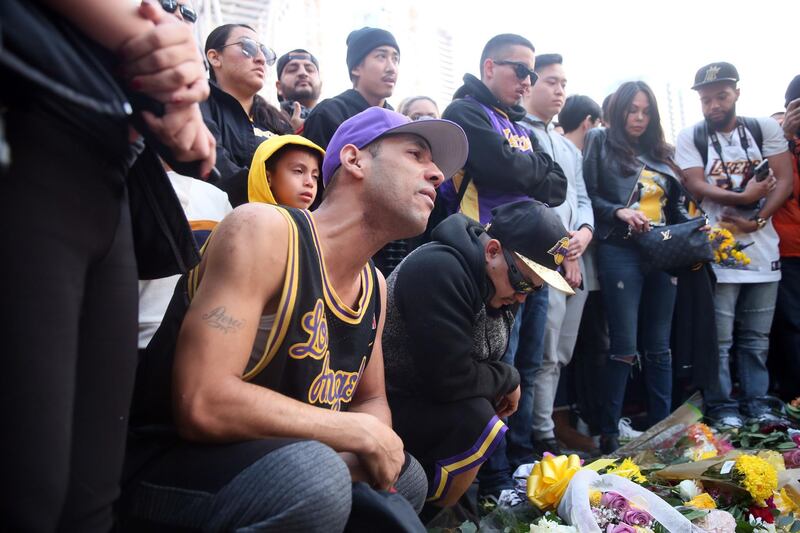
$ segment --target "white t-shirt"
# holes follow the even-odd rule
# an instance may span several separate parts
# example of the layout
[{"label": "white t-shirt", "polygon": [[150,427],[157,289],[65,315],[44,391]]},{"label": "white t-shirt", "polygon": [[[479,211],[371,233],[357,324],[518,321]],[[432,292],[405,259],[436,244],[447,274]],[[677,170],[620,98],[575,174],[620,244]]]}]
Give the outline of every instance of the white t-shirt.
[{"label": "white t-shirt", "polygon": [[[201,231],[209,231],[232,210],[226,193],[216,187],[205,182],[178,174],[169,170],[168,175],[186,216],[194,232]],[[180,276],[175,275],[169,277],[139,282],[139,325],[138,348],[146,348],[162,321]]]},{"label": "white t-shirt", "polygon": [[[748,156],[753,165],[757,165],[763,158],[780,154],[788,150],[787,143],[780,127],[774,119],[767,117],[757,119],[761,127],[763,155],[760,151],[751,133],[745,129],[748,142],[747,154],[742,146],[738,130],[727,133],[717,133],[724,162],[731,177],[730,181],[709,136],[707,144],[707,162],[704,172],[708,183],[728,189],[740,187],[748,164]],[[779,239],[770,219],[764,228],[751,233],[733,235],[739,242],[754,244],[745,249],[744,253],[751,259],[751,263],[744,269],[736,268],[724,268],[714,263],[715,272],[719,283],[756,283],[777,281],[781,278],[778,247]],[[702,158],[694,143],[694,125],[681,131],[677,137],[675,161],[683,169],[703,166]],[[733,206],[724,206],[705,198],[700,205],[708,216],[712,225],[716,224],[724,209],[729,209]]]}]

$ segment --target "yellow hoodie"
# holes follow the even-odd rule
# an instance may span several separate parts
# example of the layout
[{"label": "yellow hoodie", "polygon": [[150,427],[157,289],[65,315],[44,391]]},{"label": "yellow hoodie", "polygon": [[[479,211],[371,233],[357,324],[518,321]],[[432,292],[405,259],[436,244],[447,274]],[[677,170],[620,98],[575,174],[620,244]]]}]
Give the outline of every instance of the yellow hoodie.
[{"label": "yellow hoodie", "polygon": [[311,141],[301,136],[292,134],[290,135],[277,135],[270,138],[261,143],[254,154],[249,170],[248,179],[248,201],[274,204],[278,203],[273,194],[267,179],[266,164],[270,157],[281,148],[289,144],[307,147],[319,151],[324,158],[325,153],[323,149]]}]

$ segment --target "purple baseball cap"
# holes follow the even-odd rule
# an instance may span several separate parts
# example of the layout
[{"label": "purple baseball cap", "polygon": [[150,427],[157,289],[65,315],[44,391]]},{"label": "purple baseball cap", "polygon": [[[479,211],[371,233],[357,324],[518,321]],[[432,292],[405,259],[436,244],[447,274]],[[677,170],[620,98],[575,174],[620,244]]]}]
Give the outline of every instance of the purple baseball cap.
[{"label": "purple baseball cap", "polygon": [[361,149],[383,136],[403,133],[417,135],[423,138],[430,146],[433,160],[447,180],[463,167],[468,153],[468,142],[465,134],[460,126],[451,121],[438,119],[412,121],[402,114],[379,107],[371,107],[345,121],[338,127],[327,147],[322,167],[323,183],[326,187],[341,164],[340,153],[344,146],[351,144]]}]

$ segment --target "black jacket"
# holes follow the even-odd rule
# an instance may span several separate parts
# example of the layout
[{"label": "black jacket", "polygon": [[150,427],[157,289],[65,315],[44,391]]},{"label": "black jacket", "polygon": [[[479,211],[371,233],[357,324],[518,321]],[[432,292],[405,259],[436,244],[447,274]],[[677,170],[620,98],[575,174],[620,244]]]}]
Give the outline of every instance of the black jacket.
[{"label": "black jacket", "polygon": [[[0,80],[0,108],[40,106],[54,117],[53,123],[66,125],[71,136],[96,147],[96,153],[111,165],[119,165],[127,174],[127,185],[135,250],[140,279],[152,279],[186,272],[199,261],[199,255],[188,223],[173,188],[155,152],[188,174],[197,164],[171,161],[171,154],[149,132],[137,113],[145,98],[132,99],[124,93],[110,74],[114,61],[113,55],[100,47],[59,16],[37,2],[6,0],[0,3]],[[128,128],[132,121],[149,141],[144,149],[130,144]],[[5,162],[3,157],[2,114],[0,114],[0,173]]]},{"label": "black jacket", "polygon": [[[339,125],[349,118],[369,108],[370,105],[359,92],[354,89],[349,89],[334,97],[323,100],[313,109],[304,123],[303,136],[325,149]],[[385,101],[384,108],[390,110],[394,109]]]},{"label": "black jacket", "polygon": [[519,385],[520,378],[516,368],[499,360],[506,350],[508,336],[513,320],[511,309],[503,309],[491,320],[487,320],[487,310],[484,302],[490,290],[490,283],[486,275],[483,248],[477,237],[485,231],[480,224],[458,213],[444,220],[433,232],[434,241],[413,251],[387,279],[387,317],[383,340],[388,392],[404,395],[420,393],[436,401],[455,401],[468,398],[483,397],[493,403],[498,397],[511,391]]},{"label": "black jacket", "polygon": [[617,159],[609,156],[607,145],[607,133],[605,129],[598,128],[588,132],[583,153],[583,173],[588,195],[592,203],[595,219],[595,236],[602,240],[606,239],[613,233],[618,236],[626,235],[628,229],[626,224],[616,217],[615,212],[630,205],[630,201],[637,186],[639,173],[646,166],[672,178],[666,182],[668,186],[665,213],[668,225],[678,223],[689,219],[685,207],[685,193],[673,170],[667,165],[651,160],[641,155],[634,168],[628,168]]},{"label": "black jacket", "polygon": [[529,134],[533,147],[533,152],[522,152],[512,148],[506,138],[494,128],[484,109],[476,102],[466,98],[468,96],[506,115],[511,122],[518,122],[527,114],[521,106],[505,106],[494,96],[484,83],[474,76],[467,73],[464,77],[464,85],[455,92],[453,101],[445,110],[442,117],[458,124],[464,129],[469,143],[469,154],[464,169],[478,190],[490,190],[502,193],[525,195],[553,206],[560,205],[566,199],[567,180],[561,168],[540,148],[535,135]]},{"label": "black jacket", "polygon": [[215,138],[217,155],[216,166],[222,177],[214,184],[228,194],[231,205],[235,207],[248,201],[247,188],[249,168],[256,149],[268,137],[259,135],[254,132],[254,127],[264,131],[279,134],[291,133],[291,126],[284,128],[257,118],[252,121],[240,104],[235,98],[211,80],[209,98],[201,104],[201,111],[206,125]]}]

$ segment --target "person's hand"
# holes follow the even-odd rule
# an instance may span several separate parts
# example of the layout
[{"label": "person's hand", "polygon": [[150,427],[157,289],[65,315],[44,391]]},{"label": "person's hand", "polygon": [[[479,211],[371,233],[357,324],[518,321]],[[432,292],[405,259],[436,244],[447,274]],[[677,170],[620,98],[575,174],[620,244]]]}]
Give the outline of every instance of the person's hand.
[{"label": "person's hand", "polygon": [[510,416],[517,410],[521,392],[519,384],[515,389],[507,394],[500,397],[496,402],[495,408],[498,418],[504,418]]},{"label": "person's hand", "polygon": [[724,228],[730,230],[733,234],[751,233],[759,229],[756,221],[747,219],[728,213],[726,214],[722,214],[719,218],[719,225]]},{"label": "person's hand", "polygon": [[388,426],[375,417],[365,413],[352,413],[356,418],[360,430],[365,434],[367,443],[363,451],[358,454],[362,467],[366,470],[372,481],[372,486],[378,489],[386,490],[392,487],[397,480],[405,460],[405,455],[403,451],[403,443],[399,436]]},{"label": "person's hand", "polygon": [[300,130],[303,126],[305,121],[302,117],[301,119],[302,107],[299,102],[295,101],[293,104],[292,113],[290,117],[290,122],[295,132]]},{"label": "person's hand", "polygon": [[760,182],[755,179],[750,179],[746,185],[744,190],[740,193],[745,201],[743,203],[747,204],[755,202],[759,200],[771,192],[777,186],[777,181],[771,168],[769,171],[769,176]]},{"label": "person's hand", "polygon": [[119,72],[133,90],[147,94],[163,103],[186,104],[203,101],[208,97],[209,89],[202,57],[195,41],[191,26],[166,13],[157,3],[144,0],[139,8],[139,15],[155,24],[151,30],[128,40],[118,51],[121,61]]},{"label": "person's hand", "polygon": [[577,259],[571,259],[567,258],[562,264],[564,268],[564,277],[568,284],[574,289],[580,286],[582,279],[579,263]]},{"label": "person's hand", "polygon": [[624,222],[635,232],[645,232],[650,230],[650,224],[648,219],[642,212],[628,208],[623,208],[616,211],[615,216]]},{"label": "person's hand", "polygon": [[587,227],[583,227],[577,231],[569,231],[569,242],[568,253],[566,258],[576,260],[584,253],[589,243],[591,242],[593,235],[592,231]]},{"label": "person's hand", "polygon": [[165,116],[158,117],[149,112],[142,112],[143,119],[150,129],[171,151],[176,160],[188,162],[201,161],[200,170],[200,176],[208,176],[216,161],[216,146],[215,139],[203,122],[198,103],[190,106],[167,106]]},{"label": "person's hand", "polygon": [[782,125],[785,137],[789,141],[794,140],[798,135],[798,131],[800,131],[800,97],[790,102],[786,109],[786,111]]}]

